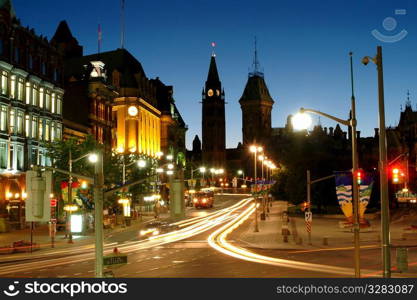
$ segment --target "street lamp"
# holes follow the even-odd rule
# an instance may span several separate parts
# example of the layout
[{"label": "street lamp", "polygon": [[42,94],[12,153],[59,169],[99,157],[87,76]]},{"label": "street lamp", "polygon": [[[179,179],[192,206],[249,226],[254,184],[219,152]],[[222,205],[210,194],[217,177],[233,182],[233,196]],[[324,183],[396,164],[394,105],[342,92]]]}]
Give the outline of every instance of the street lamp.
[{"label": "street lamp", "polygon": [[362,63],[366,65],[371,61],[377,66],[378,80],[378,93],[379,115],[379,163],[380,185],[381,218],[382,244],[383,268],[383,273],[385,278],[391,278],[390,245],[390,231],[388,185],[388,180],[386,172],[387,168],[387,144],[386,137],[385,118],[384,95],[383,70],[382,46],[377,46],[377,53],[375,57],[366,56],[362,59]]},{"label": "street lamp", "polygon": [[259,232],[258,221],[258,215],[257,202],[257,198],[256,193],[258,189],[257,184],[257,153],[259,153],[263,152],[263,147],[255,145],[251,145],[253,146],[250,146],[250,150],[253,154],[254,152],[254,177],[255,183],[254,181],[255,189],[255,225],[254,232]]},{"label": "street lamp", "polygon": [[[72,159],[72,152],[70,148],[69,153],[69,158],[68,162],[69,166],[69,173],[70,171],[68,186],[68,201],[70,206],[74,205],[73,204],[72,193],[72,182],[73,184],[72,169],[73,163],[74,163],[88,156],[88,160],[92,163],[97,163],[98,159],[98,158],[97,154],[93,153],[88,153],[76,159]],[[68,235],[68,243],[73,243],[73,238],[71,229],[69,229]],[[66,211],[70,214],[69,215],[67,222],[69,228],[70,228],[71,224],[71,220],[72,210],[68,210]]]},{"label": "street lamp", "polygon": [[349,120],[344,120],[322,112],[316,110],[301,108],[300,110],[300,114],[295,115],[292,120],[294,128],[305,129],[311,124],[311,119],[308,121],[309,116],[305,113],[314,113],[328,118],[351,128],[352,144],[352,179],[353,201],[353,214],[354,244],[355,277],[360,278],[360,250],[359,229],[360,231],[359,222],[359,194],[358,183],[355,179],[355,174],[357,174],[358,168],[357,136],[356,125],[357,127],[355,98],[353,84],[353,75],[352,52],[349,53],[350,59],[351,83],[351,90],[352,94],[351,99],[351,116]]}]

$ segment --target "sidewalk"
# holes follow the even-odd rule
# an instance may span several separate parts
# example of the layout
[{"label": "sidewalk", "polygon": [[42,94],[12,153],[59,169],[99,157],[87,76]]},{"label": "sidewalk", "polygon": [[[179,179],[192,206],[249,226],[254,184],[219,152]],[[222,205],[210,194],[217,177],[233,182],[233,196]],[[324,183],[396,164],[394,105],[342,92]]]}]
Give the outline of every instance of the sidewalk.
[{"label": "sidewalk", "polygon": [[[304,217],[290,217],[288,243],[284,242],[281,232],[282,222],[282,212],[287,208],[287,203],[283,201],[274,201],[269,214],[265,221],[258,220],[259,232],[254,232],[254,222],[251,216],[251,223],[242,230],[236,232],[237,240],[247,247],[267,249],[313,249],[343,247],[349,247],[353,245],[353,234],[349,228],[339,228],[339,222],[344,218],[328,218],[325,216],[317,216],[313,215],[311,239],[311,245],[308,244],[308,235],[305,222]],[[369,220],[371,224],[370,228],[361,229],[360,235],[361,245],[369,247],[374,246],[379,248],[380,240],[380,219]],[[409,225],[407,220],[401,221],[391,222],[391,243],[394,245],[417,245],[417,239],[413,239],[403,240],[404,229]]]},{"label": "sidewalk", "polygon": [[[34,228],[33,235],[33,243],[37,244],[38,249],[33,249],[32,255],[45,254],[51,251],[70,249],[93,244],[95,239],[94,231],[89,232],[85,235],[73,235],[73,244],[68,243],[68,238],[65,238],[65,231],[60,231],[56,233],[54,244],[54,248],[52,248],[51,238],[49,235],[49,229],[48,225],[41,225]],[[26,228],[22,230],[15,230],[5,233],[0,233],[0,261],[12,257],[16,259],[27,258],[30,254],[30,247],[21,247],[18,252],[11,253],[7,251],[7,248],[11,246],[15,242],[21,241],[30,242],[30,228]],[[155,220],[154,216],[143,216],[142,220],[139,219],[133,220],[130,226],[123,227],[121,224],[111,229],[104,229],[104,241],[118,233],[126,231],[139,231],[142,226],[150,221]],[[161,214],[159,219],[162,220],[168,219],[168,214]]]}]

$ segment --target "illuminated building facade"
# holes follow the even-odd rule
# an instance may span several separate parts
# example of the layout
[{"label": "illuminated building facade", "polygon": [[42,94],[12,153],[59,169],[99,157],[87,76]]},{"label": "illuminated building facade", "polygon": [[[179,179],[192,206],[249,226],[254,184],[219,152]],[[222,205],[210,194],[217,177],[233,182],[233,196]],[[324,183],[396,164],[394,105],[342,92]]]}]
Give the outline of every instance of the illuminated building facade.
[{"label": "illuminated building facade", "polygon": [[0,1],[0,8],[0,217],[6,217],[12,224],[23,225],[24,221],[25,177],[25,171],[32,165],[50,165],[51,163],[46,154],[45,143],[62,138],[62,116],[64,91],[62,87],[62,58],[54,46],[50,44],[46,38],[36,35],[33,29],[21,26],[15,15],[11,1]]},{"label": "illuminated building facade", "polygon": [[160,142],[161,126],[161,112],[157,109],[139,97],[120,97],[114,99],[113,110],[113,115],[116,125],[115,131],[116,133],[116,138],[113,145],[117,150],[118,153],[131,153],[142,154],[153,157],[156,157],[156,153],[160,151],[161,146]]}]

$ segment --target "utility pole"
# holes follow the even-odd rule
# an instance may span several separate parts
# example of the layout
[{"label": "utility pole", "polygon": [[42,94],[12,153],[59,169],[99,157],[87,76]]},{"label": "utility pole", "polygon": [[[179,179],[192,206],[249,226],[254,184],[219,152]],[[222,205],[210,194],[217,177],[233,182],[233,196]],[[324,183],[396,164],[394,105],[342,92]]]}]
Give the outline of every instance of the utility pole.
[{"label": "utility pole", "polygon": [[95,219],[95,278],[103,278],[103,192],[104,184],[103,161],[103,151],[99,150],[97,155],[99,159],[95,165],[94,188]]},{"label": "utility pole", "polygon": [[390,245],[390,228],[388,188],[388,180],[386,172],[387,166],[387,149],[385,121],[384,92],[383,73],[382,46],[377,46],[377,53],[376,60],[378,75],[378,93],[379,115],[379,126],[380,130],[379,143],[380,158],[379,171],[380,175],[381,205],[382,246],[383,264],[383,268],[384,278],[391,278]]}]

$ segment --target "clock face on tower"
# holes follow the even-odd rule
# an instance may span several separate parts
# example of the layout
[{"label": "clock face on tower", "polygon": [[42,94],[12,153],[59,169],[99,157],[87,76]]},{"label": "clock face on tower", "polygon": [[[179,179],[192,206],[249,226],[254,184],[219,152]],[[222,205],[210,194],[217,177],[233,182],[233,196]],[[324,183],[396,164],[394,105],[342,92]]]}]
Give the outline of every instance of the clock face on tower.
[{"label": "clock face on tower", "polygon": [[213,90],[211,89],[209,89],[207,93],[209,97],[212,97],[213,95]]},{"label": "clock face on tower", "polygon": [[217,88],[216,90],[216,95],[219,96],[220,96],[220,92]]}]

